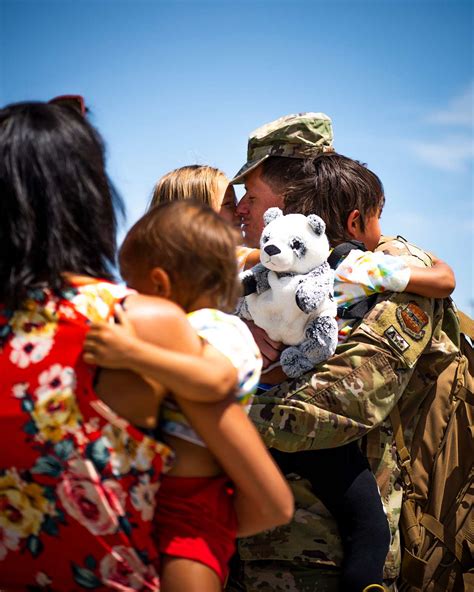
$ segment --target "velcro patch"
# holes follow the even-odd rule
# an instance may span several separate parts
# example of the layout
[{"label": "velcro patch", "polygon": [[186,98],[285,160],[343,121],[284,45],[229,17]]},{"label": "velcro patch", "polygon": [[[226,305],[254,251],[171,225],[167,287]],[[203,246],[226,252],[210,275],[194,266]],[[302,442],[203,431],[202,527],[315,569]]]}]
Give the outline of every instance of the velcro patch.
[{"label": "velcro patch", "polygon": [[392,324],[391,326],[387,328],[384,334],[391,343],[395,346],[397,350],[401,353],[405,352],[410,346],[409,344],[401,335],[395,328]]},{"label": "velcro patch", "polygon": [[396,312],[397,320],[399,321],[402,331],[418,341],[424,338],[425,332],[424,327],[428,324],[429,320],[428,315],[413,301],[411,301],[407,304],[398,306]]},{"label": "velcro patch", "polygon": [[407,367],[412,368],[430,341],[432,332],[432,317],[433,301],[416,295],[405,293],[392,293],[388,298],[379,301],[365,317],[359,327],[353,332],[354,336],[360,331],[370,336],[374,339],[384,342],[403,362]]}]

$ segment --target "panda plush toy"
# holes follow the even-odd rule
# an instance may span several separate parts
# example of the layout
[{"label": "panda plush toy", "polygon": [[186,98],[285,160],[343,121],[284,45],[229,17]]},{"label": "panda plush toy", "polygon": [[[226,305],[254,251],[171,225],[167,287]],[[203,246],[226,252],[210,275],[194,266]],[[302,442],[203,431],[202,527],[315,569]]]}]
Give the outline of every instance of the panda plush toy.
[{"label": "panda plush toy", "polygon": [[241,275],[245,295],[237,313],[264,329],[270,338],[290,346],[283,350],[280,360],[284,372],[290,377],[298,377],[334,353],[337,345],[338,328],[335,318],[337,309],[333,297],[334,274],[327,261],[330,249],[323,220],[316,215],[305,216],[300,214],[283,215],[281,209],[273,207],[264,213],[265,226],[260,241],[260,263]]}]

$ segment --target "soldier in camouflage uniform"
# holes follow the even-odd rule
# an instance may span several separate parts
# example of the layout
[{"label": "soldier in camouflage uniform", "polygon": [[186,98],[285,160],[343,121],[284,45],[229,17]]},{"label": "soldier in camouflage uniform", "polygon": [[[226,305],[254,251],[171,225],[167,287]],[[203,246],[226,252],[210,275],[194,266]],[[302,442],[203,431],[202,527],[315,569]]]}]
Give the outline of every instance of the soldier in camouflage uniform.
[{"label": "soldier in camouflage uniform", "polygon": [[[392,531],[392,542],[385,566],[386,587],[395,591],[395,582],[399,573],[401,556],[398,526],[402,500],[402,490],[392,427],[388,416],[400,398],[404,417],[411,417],[405,432],[405,443],[410,448],[411,435],[419,417],[421,404],[441,371],[455,361],[459,343],[459,328],[456,313],[450,301],[432,300],[406,293],[387,293],[379,296],[375,305],[354,328],[348,340],[338,347],[335,355],[312,372],[292,381],[286,381],[255,399],[249,414],[268,447],[290,452],[327,448],[342,445],[354,440],[360,440],[376,477]],[[227,590],[233,592],[335,592],[338,588],[338,568],[342,559],[342,549],[336,525],[330,514],[311,491],[309,482],[293,474],[288,478],[295,496],[296,511],[291,524],[239,541],[240,560],[236,565]],[[382,238],[376,250],[405,257],[408,263],[429,266],[432,260],[426,252],[398,238]],[[249,141],[249,155],[253,140],[252,135]],[[240,170],[236,181],[243,180]],[[258,171],[261,161],[253,169]]]},{"label": "soldier in camouflage uniform", "polygon": [[305,159],[314,157],[323,152],[333,151],[332,144],[333,136],[331,119],[323,113],[303,113],[283,117],[253,131],[249,139],[247,163],[239,170],[232,183],[245,183],[246,193],[237,205],[236,213],[242,219],[245,246],[257,249],[263,228],[263,213],[270,207],[277,206],[283,208],[283,195],[276,191],[266,191],[266,185],[262,183],[268,168],[275,169],[279,177],[291,182],[303,176]]}]

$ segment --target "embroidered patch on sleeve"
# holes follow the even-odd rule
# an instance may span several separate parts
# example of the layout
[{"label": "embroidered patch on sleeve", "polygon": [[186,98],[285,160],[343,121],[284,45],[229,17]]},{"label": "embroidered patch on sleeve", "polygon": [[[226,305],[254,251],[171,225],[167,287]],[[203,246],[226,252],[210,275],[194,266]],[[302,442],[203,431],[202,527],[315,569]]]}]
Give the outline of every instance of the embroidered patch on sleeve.
[{"label": "embroidered patch on sleeve", "polygon": [[400,353],[405,352],[410,346],[409,344],[401,335],[395,328],[392,324],[391,326],[387,328],[384,334],[387,338]]},{"label": "embroidered patch on sleeve", "polygon": [[359,332],[366,334],[383,348],[385,343],[407,368],[411,368],[415,365],[430,341],[432,334],[434,300],[429,299],[406,293],[393,293],[387,298],[379,301],[364,318],[360,325],[351,334],[355,338]]},{"label": "embroidered patch on sleeve", "polygon": [[423,339],[425,332],[424,327],[428,324],[429,320],[428,316],[415,302],[411,301],[406,304],[397,306],[396,315],[397,319],[400,324],[402,331],[417,341]]}]

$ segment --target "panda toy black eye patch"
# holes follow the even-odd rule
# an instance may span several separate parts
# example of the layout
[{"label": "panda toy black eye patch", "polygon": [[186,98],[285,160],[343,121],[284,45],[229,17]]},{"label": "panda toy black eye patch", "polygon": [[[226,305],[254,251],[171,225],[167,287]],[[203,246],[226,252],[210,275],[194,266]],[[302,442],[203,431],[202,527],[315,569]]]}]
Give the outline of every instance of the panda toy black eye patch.
[{"label": "panda toy black eye patch", "polygon": [[290,248],[296,252],[300,257],[304,255],[306,252],[306,247],[302,240],[296,237],[291,240],[290,244]]}]

